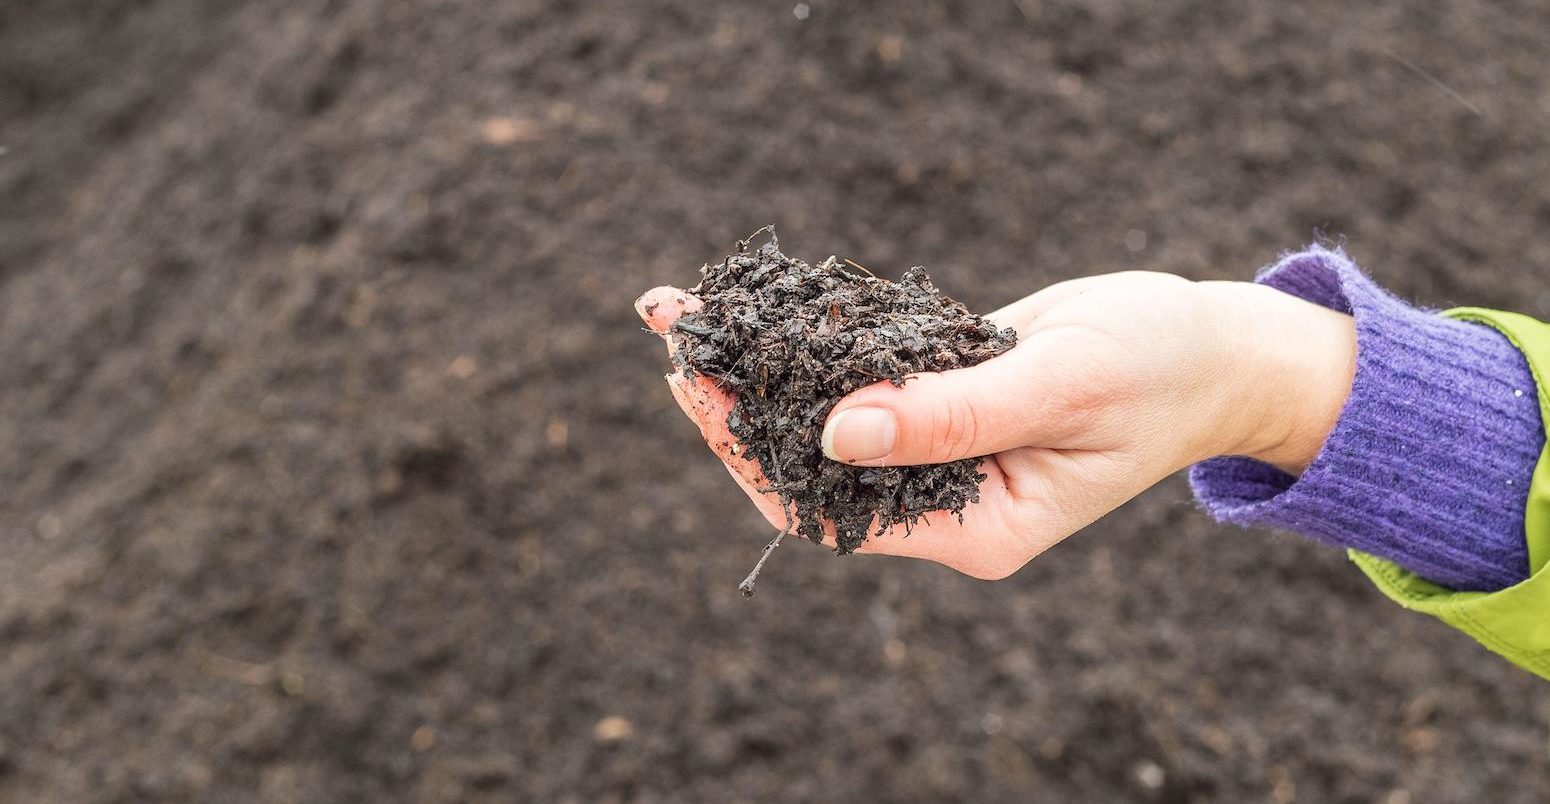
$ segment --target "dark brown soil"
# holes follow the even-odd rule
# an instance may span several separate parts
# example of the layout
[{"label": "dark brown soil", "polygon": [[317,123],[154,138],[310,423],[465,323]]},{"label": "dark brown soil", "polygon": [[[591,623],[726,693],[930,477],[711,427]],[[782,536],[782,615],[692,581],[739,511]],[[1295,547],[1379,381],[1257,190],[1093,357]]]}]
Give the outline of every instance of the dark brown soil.
[{"label": "dark brown soil", "polygon": [[822,245],[892,277],[918,262],[972,309],[989,309],[1057,279],[1133,267],[1235,279],[1324,231],[1398,291],[1434,305],[1470,302],[1550,315],[1550,75],[1543,62],[1550,7],[1532,0],[1497,3],[812,2],[805,21],[788,4],[637,0],[594,2],[18,0],[0,5],[0,522],[0,801],[655,801],[796,800],[1541,802],[1550,797],[1550,690],[1444,627],[1386,604],[1339,555],[1293,537],[1218,529],[1196,512],[1174,479],[999,584],[978,583],[928,563],[783,549],[780,584],[804,593],[743,600],[731,585],[769,533],[662,387],[660,344],[641,336],[629,302],[642,288],[675,281],[766,220],[791,243]]},{"label": "dark brown soil", "polygon": [[[883,381],[902,387],[911,374],[971,367],[1007,351],[1016,344],[1016,330],[999,328],[938,291],[923,268],[914,266],[897,282],[841,266],[835,256],[815,265],[783,255],[772,227],[765,227],[768,238],[754,250],[749,240],[739,241],[737,252],[703,268],[701,281],[690,290],[704,306],[675,320],[670,334],[675,344],[674,361],[687,376],[706,376],[737,400],[727,415],[728,432],[738,440],[738,460],[754,462],[796,525],[795,532],[817,543],[825,540],[824,522],[832,523],[836,554],[851,555],[870,534],[880,535],[897,524],[909,530],[926,513],[941,511],[960,515],[966,506],[979,501],[979,458],[913,467],[857,467],[826,459],[820,446],[824,424],[838,401],[856,390]],[[762,561],[739,588],[750,595]],[[784,530],[765,550],[766,556],[786,534]]]}]

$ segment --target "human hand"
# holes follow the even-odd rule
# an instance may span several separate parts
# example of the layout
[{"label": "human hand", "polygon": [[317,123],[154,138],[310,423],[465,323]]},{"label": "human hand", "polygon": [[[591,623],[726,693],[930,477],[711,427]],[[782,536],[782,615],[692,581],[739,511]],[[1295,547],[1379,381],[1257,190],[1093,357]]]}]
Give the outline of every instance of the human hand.
[{"label": "human hand", "polygon": [[[980,501],[956,516],[928,516],[905,537],[902,526],[867,540],[858,552],[929,558],[981,579],[1005,578],[1038,554],[1181,468],[1216,455],[1235,454],[1258,458],[1297,474],[1311,462],[1340,414],[1354,375],[1355,335],[1352,319],[1271,289],[1246,283],[1194,282],[1166,274],[1128,272],[1061,282],[989,315],[999,325],[1017,328],[1020,342],[1012,351],[972,368],[913,376],[901,389],[884,382],[859,390],[840,402],[827,420],[822,445],[830,458],[860,465],[914,465],[983,456]],[[777,496],[758,491],[766,485],[756,463],[745,459],[725,425],[734,400],[705,377],[668,376],[675,398],[762,513],[778,529],[787,521]],[[636,304],[651,330],[665,334],[678,315],[697,308],[699,301],[674,288],[656,288]]]}]

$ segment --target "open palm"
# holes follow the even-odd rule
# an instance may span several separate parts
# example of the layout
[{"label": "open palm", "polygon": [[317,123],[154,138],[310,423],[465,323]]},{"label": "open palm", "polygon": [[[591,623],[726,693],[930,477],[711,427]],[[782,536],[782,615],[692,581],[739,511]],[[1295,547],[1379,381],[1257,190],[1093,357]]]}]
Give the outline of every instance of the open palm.
[{"label": "open palm", "polygon": [[[827,422],[833,429],[844,412],[864,407],[890,410],[898,424],[891,451],[879,458],[847,461],[863,465],[922,465],[984,455],[980,500],[957,517],[946,512],[929,515],[907,533],[902,525],[867,540],[857,552],[926,558],[985,580],[1005,577],[1042,552],[1170,474],[1194,462],[1247,445],[1257,424],[1242,414],[1255,379],[1241,371],[1239,316],[1224,315],[1222,301],[1210,286],[1165,274],[1131,272],[1085,278],[1055,285],[990,314],[997,324],[1017,328],[1020,342],[1013,350],[972,368],[912,376],[901,389],[884,382],[857,391],[838,404]],[[761,472],[728,431],[726,421],[735,399],[709,378],[668,375],[671,392],[744,491],[776,529],[787,526],[787,514]],[[681,314],[698,309],[699,301],[681,290],[662,286],[643,295],[636,305],[650,330],[664,335]],[[840,459],[846,459],[844,433],[832,437]]]}]

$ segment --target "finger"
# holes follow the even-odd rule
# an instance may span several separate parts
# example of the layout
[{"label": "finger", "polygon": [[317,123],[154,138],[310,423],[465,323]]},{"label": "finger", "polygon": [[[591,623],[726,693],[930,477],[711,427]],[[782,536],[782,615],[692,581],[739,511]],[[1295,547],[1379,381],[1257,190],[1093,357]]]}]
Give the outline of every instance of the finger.
[{"label": "finger", "polygon": [[1073,297],[1091,290],[1096,282],[1106,279],[1105,275],[1064,281],[1048,286],[984,316],[1002,327],[1011,326],[1020,330],[1039,316],[1051,308]]},{"label": "finger", "polygon": [[688,379],[681,374],[671,374],[666,378],[673,396],[685,414],[699,429],[703,438],[715,454],[737,474],[755,485],[764,485],[763,475],[756,462],[748,458],[742,446],[730,432],[727,425],[728,416],[735,405],[735,400],[731,394],[715,385],[714,380],[700,375]]},{"label": "finger", "polygon": [[666,335],[675,321],[683,314],[695,312],[703,306],[703,302],[698,298],[680,289],[669,286],[661,286],[652,289],[641,295],[635,302],[635,308],[649,329],[660,335]]},{"label": "finger", "polygon": [[[768,519],[772,517],[767,503],[757,491],[764,481],[756,463],[746,458],[741,446],[725,424],[736,400],[731,394],[718,387],[712,379],[701,375],[690,378],[676,372],[665,377],[672,394],[684,413],[698,428],[707,444],[750,495]],[[676,349],[673,339],[666,336],[674,322],[684,314],[700,309],[703,303],[700,299],[672,286],[661,286],[648,291],[636,300],[635,308],[649,329],[663,336],[670,354]],[[785,523],[776,503],[772,522],[781,528]]]},{"label": "finger", "polygon": [[[729,431],[726,420],[737,402],[732,394],[719,387],[713,379],[702,375],[687,378],[681,371],[665,376],[672,394],[687,417],[696,425],[707,444],[741,483],[756,489],[765,483],[756,462],[749,460],[737,440]],[[666,336],[674,322],[684,314],[696,311],[704,305],[700,299],[672,286],[661,286],[647,291],[635,301],[635,308],[649,329],[663,336],[670,354],[676,349],[673,339]],[[750,494],[768,518],[769,513],[756,492]],[[779,514],[778,503],[774,513]]]},{"label": "finger", "polygon": [[830,459],[858,465],[877,466],[930,464],[988,455],[1018,446],[1039,442],[1040,437],[1052,435],[1048,406],[1040,402],[1047,397],[1039,388],[1040,366],[1048,362],[1047,349],[1038,339],[1030,339],[1007,353],[970,368],[911,376],[901,388],[884,381],[862,389],[841,400],[825,423],[821,446]]},{"label": "finger", "polygon": [[1165,275],[1147,271],[1127,271],[1115,273],[1084,277],[1064,281],[1048,286],[984,316],[1000,326],[1016,328],[1021,335],[1033,321],[1053,308],[1077,296],[1107,287],[1153,281]]}]

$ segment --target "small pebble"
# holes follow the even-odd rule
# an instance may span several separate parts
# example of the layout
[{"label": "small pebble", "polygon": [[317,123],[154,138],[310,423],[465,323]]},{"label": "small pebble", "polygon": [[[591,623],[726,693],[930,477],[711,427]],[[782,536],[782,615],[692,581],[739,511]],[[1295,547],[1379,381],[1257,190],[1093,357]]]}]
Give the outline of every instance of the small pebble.
[{"label": "small pebble", "polygon": [[538,139],[541,135],[541,130],[536,123],[528,119],[504,116],[488,118],[481,124],[480,133],[485,142],[492,145],[506,145]]},{"label": "small pebble", "polygon": [[1162,788],[1166,781],[1166,771],[1156,763],[1149,760],[1144,760],[1136,765],[1134,771],[1136,778],[1145,789],[1156,790]]},{"label": "small pebble", "polygon": [[456,379],[467,379],[477,372],[478,368],[477,360],[468,355],[460,355],[450,362],[447,368],[447,374]]},{"label": "small pebble", "polygon": [[634,725],[628,719],[618,716],[607,716],[598,721],[594,728],[594,736],[597,741],[607,743],[626,741],[632,738],[635,733]]}]

